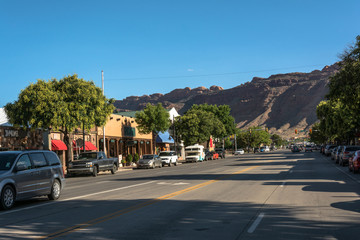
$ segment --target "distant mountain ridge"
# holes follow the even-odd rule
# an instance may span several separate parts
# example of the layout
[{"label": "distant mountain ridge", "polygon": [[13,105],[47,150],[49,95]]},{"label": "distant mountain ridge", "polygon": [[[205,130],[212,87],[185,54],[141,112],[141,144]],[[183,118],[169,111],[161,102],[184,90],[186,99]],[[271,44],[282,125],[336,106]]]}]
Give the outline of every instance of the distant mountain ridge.
[{"label": "distant mountain ridge", "polygon": [[298,72],[273,75],[268,78],[264,78],[254,77],[251,81],[233,88],[224,90],[223,88],[218,86],[207,87],[176,89],[166,94],[157,93],[150,95],[128,97],[122,100],[117,100],[114,104],[117,109],[121,111],[132,111],[141,110],[149,103],[155,104],[161,102],[165,108],[175,107],[180,114],[184,113],[187,110],[194,104],[201,104],[205,103],[221,105],[226,104],[230,106],[238,128],[246,128],[250,126],[265,126],[269,128],[272,133],[277,133],[283,136],[292,136],[295,129],[307,129],[316,122],[316,107],[328,92],[328,87],[329,77],[334,75],[340,69],[339,65],[336,63],[330,66],[326,66],[321,70],[315,70],[309,73],[302,73]]}]

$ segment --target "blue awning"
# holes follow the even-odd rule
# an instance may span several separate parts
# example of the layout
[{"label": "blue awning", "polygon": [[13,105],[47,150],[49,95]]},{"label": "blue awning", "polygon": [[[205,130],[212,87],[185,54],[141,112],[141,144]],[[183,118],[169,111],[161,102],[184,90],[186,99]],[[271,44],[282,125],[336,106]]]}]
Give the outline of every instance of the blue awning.
[{"label": "blue awning", "polygon": [[157,135],[156,142],[157,143],[174,143],[174,141],[172,137],[170,135],[168,131],[167,131],[163,133],[161,132]]}]

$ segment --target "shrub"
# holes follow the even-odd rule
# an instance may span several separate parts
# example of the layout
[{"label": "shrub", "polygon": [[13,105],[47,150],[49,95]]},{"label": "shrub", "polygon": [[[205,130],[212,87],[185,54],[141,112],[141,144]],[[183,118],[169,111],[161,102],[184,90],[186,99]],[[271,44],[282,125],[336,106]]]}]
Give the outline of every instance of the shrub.
[{"label": "shrub", "polygon": [[126,163],[126,160],[124,159],[122,159],[121,162],[124,167]]},{"label": "shrub", "polygon": [[137,153],[135,153],[132,161],[135,163],[137,163],[139,159],[139,154]]},{"label": "shrub", "polygon": [[129,154],[128,156],[127,154],[126,161],[129,165],[132,161],[133,159],[133,158],[131,154]]}]

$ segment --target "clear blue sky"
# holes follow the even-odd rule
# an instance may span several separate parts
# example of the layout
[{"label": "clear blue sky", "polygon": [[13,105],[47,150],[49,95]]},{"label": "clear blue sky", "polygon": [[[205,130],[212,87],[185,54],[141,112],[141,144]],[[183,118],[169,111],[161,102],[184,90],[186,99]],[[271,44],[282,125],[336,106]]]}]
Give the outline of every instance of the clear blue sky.
[{"label": "clear blue sky", "polygon": [[62,78],[67,75],[76,73],[85,80],[92,80],[101,88],[101,70],[104,70],[106,97],[120,100],[128,96],[158,93],[167,93],[177,88],[219,85],[226,89],[234,87],[251,80],[255,76],[268,78],[271,74],[293,72],[308,72],[338,62],[338,54],[355,41],[355,37],[360,34],[360,0],[247,0],[81,0],[0,0],[0,61],[1,83],[0,108],[8,102],[16,100],[21,90],[38,79]]}]

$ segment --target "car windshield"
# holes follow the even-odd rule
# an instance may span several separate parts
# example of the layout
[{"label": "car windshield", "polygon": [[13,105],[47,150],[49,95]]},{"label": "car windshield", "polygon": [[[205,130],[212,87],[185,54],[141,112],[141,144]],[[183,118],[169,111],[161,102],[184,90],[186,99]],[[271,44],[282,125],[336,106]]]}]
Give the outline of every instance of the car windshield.
[{"label": "car windshield", "polygon": [[145,155],[144,154],[143,159],[152,159],[155,157],[152,155]]},{"label": "car windshield", "polygon": [[19,153],[4,153],[0,154],[0,170],[9,170],[12,166]]},{"label": "car windshield", "polygon": [[171,153],[169,152],[162,152],[158,155],[161,156],[171,156]]},{"label": "car windshield", "polygon": [[360,149],[360,147],[349,147],[344,150],[348,151],[356,151]]},{"label": "car windshield", "polygon": [[189,156],[195,156],[200,154],[196,152],[195,152],[191,152],[186,154]]},{"label": "car windshield", "polygon": [[97,153],[93,152],[91,153],[80,153],[79,158],[78,156],[78,160],[94,159],[97,159]]}]

